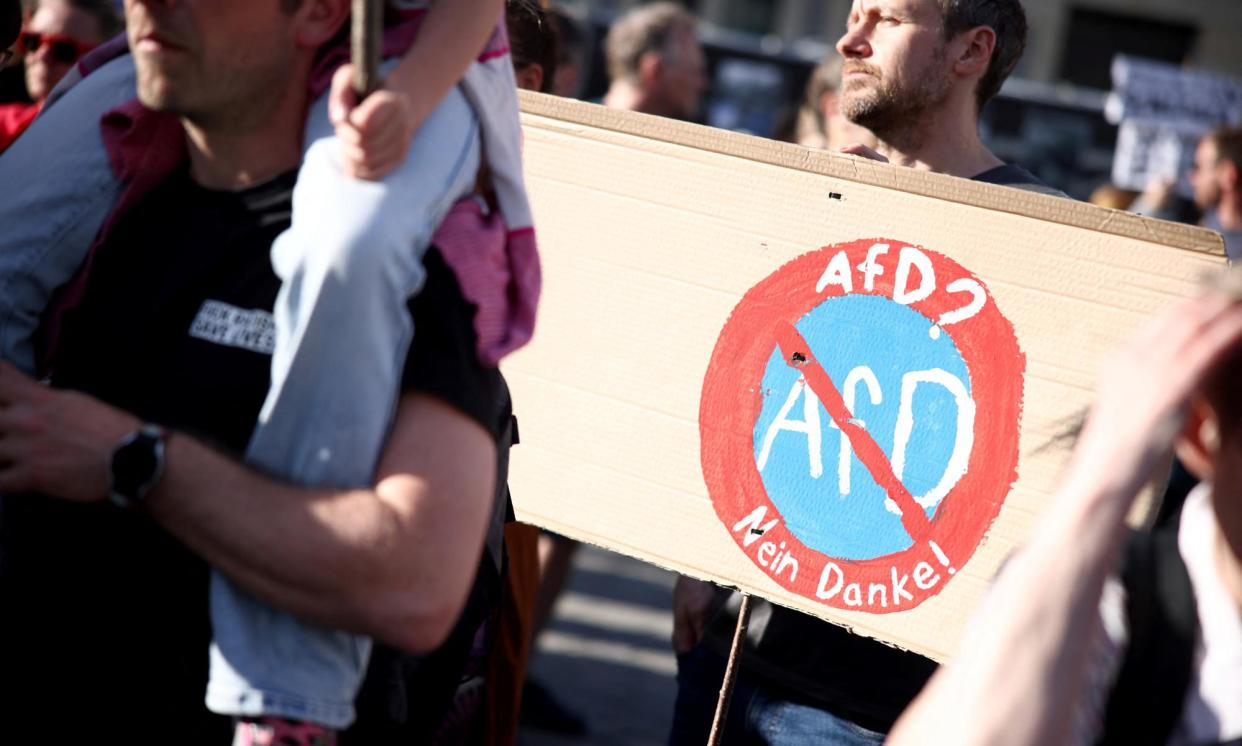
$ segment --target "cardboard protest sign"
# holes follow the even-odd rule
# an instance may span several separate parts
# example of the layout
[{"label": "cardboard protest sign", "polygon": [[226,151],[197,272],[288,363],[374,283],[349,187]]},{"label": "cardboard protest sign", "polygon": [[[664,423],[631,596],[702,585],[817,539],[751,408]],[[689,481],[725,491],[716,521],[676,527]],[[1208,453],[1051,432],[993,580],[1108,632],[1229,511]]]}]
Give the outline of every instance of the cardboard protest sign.
[{"label": "cardboard protest sign", "polygon": [[1113,89],[1105,108],[1106,117],[1119,128],[1112,173],[1113,183],[1122,188],[1142,191],[1154,178],[1175,183],[1180,194],[1189,197],[1191,193],[1187,178],[1197,143],[1204,134],[1216,127],[1242,125],[1242,82],[1227,76],[1119,54],[1112,64]]},{"label": "cardboard protest sign", "polygon": [[1069,447],[1055,438],[1089,403],[1099,356],[1168,302],[1194,293],[1203,272],[1223,266],[1223,246],[1214,233],[1044,196],[534,94],[523,96],[527,177],[538,226],[546,282],[535,340],[505,363],[523,439],[512,455],[511,486],[519,518],[665,567],[751,592],[933,658],[951,656],[967,618],[1003,558],[1024,539],[1054,488]]}]

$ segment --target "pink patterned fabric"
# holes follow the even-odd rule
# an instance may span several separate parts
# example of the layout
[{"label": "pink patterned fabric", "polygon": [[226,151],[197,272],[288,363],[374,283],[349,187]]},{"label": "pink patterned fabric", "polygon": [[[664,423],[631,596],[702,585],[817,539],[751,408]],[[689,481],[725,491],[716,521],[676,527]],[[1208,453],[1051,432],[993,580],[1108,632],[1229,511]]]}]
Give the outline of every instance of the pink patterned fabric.
[{"label": "pink patterned fabric", "polygon": [[[540,282],[538,261],[533,229],[508,231],[503,220],[495,213],[490,214],[474,200],[464,200],[453,207],[436,233],[435,242],[457,277],[465,298],[476,306],[475,326],[480,360],[487,365],[495,365],[506,355],[527,343],[533,334],[538,292],[527,292],[526,288],[538,288]],[[498,289],[507,289],[505,297],[499,297]]]},{"label": "pink patterned fabric", "polygon": [[[507,33],[502,18],[461,85],[481,124],[484,155],[494,188],[500,215],[486,213],[473,198],[460,201],[450,212],[432,239],[455,274],[467,299],[477,306],[475,325],[479,360],[493,366],[503,357],[531,340],[542,282],[532,217],[526,197],[521,164],[521,135]],[[426,13],[423,9],[402,11],[401,21],[386,29],[382,56],[397,56],[415,42]],[[323,52],[311,76],[311,93],[317,96],[329,87],[334,71],[349,60],[349,48],[343,45]]]}]

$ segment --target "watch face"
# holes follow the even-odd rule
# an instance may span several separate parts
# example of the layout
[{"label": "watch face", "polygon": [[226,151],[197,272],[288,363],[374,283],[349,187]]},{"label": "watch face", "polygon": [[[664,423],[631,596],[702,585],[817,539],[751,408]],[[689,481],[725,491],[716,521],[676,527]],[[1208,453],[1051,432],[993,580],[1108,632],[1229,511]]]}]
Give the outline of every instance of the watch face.
[{"label": "watch face", "polygon": [[130,499],[139,499],[144,490],[156,475],[159,467],[159,457],[157,453],[159,438],[145,433],[138,433],[133,439],[116,450],[112,460],[113,491]]}]

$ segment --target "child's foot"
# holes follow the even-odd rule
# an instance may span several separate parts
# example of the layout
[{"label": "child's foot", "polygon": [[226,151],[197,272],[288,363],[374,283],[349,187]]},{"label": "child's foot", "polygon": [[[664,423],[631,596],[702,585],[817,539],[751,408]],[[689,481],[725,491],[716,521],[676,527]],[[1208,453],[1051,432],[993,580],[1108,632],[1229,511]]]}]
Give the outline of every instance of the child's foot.
[{"label": "child's foot", "polygon": [[272,717],[238,719],[236,727],[233,746],[333,746],[337,743],[336,732],[318,724]]}]

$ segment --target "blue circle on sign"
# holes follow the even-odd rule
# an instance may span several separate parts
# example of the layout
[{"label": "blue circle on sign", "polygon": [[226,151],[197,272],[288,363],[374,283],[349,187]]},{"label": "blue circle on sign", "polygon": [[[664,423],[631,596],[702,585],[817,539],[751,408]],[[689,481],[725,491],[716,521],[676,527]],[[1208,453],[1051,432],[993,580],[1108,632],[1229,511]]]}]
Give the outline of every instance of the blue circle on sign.
[{"label": "blue circle on sign", "polygon": [[[964,427],[960,439],[958,431],[963,411],[973,412],[968,369],[950,334],[931,335],[932,322],[921,314],[884,296],[846,295],[825,300],[797,321],[797,328],[859,422],[884,451],[904,485],[916,499],[923,499],[929,520],[935,513],[938,501],[956,481],[952,467],[968,458],[973,433]],[[822,404],[775,348],[762,379],[763,407],[754,427],[754,457],[767,492],[791,532],[807,546],[832,557],[849,560],[867,560],[906,550],[913,545],[897,513],[885,505],[887,496],[856,456]]]}]

